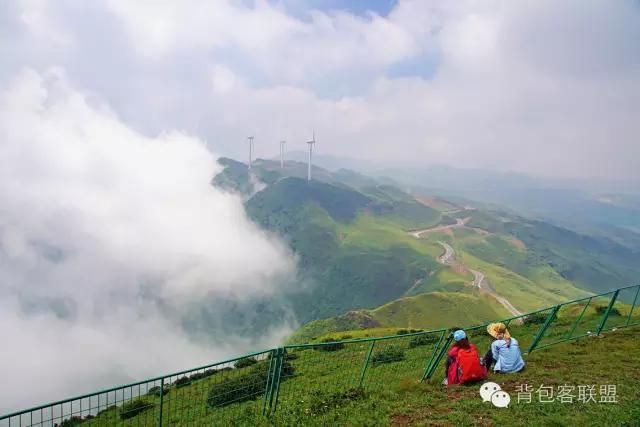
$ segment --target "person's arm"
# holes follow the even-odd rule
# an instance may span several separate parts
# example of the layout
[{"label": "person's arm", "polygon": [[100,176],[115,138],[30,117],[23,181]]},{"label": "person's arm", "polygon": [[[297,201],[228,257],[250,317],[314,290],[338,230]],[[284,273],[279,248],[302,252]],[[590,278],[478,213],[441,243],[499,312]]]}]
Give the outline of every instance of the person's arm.
[{"label": "person's arm", "polygon": [[499,356],[499,346],[498,344],[499,340],[495,340],[491,345],[491,350],[492,356],[495,361],[497,361]]}]

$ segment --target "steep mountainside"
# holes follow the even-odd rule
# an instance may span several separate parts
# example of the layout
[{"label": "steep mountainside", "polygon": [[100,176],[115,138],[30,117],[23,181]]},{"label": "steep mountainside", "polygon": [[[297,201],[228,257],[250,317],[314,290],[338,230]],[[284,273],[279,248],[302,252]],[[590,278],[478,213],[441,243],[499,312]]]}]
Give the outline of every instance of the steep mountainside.
[{"label": "steep mountainside", "polygon": [[373,178],[345,169],[333,172],[314,166],[312,182],[306,181],[306,164],[288,160],[283,169],[276,161],[256,160],[250,173],[245,164],[228,159],[220,159],[226,169],[213,180],[213,184],[245,195],[248,215],[263,228],[277,234],[286,241],[298,257],[300,288],[279,298],[287,301],[299,322],[309,322],[298,336],[302,337],[340,330],[374,327],[435,327],[478,322],[500,317],[514,310],[529,311],[558,302],[626,285],[640,275],[640,257],[629,248],[608,239],[585,236],[542,221],[524,218],[506,210],[472,207],[473,203],[460,199],[451,200],[422,194],[414,196],[401,190],[390,180]]},{"label": "steep mountainside", "polygon": [[[402,223],[432,225],[440,219],[439,213],[425,206],[405,210],[397,209],[389,202],[367,196],[355,190],[315,181],[308,181],[288,176],[253,196],[247,203],[247,213],[261,226],[282,236],[299,257],[299,264],[305,289],[293,297],[299,318],[306,320],[337,314],[353,308],[371,307],[402,296],[420,277],[439,268],[433,257],[428,255],[429,245],[409,239],[402,229]],[[421,217],[415,212],[424,212]],[[404,206],[412,206],[407,202]]]}]

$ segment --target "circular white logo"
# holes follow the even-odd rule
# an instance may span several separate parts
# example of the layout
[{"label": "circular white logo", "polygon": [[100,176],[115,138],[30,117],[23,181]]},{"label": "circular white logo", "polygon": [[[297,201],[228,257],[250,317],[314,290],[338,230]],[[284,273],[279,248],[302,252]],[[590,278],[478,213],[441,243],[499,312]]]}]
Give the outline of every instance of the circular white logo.
[{"label": "circular white logo", "polygon": [[490,401],[494,406],[500,408],[505,408],[509,406],[510,400],[510,396],[507,392],[502,390],[500,386],[496,383],[492,382],[486,382],[481,386],[479,391],[484,403]]},{"label": "circular white logo", "polygon": [[497,383],[491,382],[485,382],[480,388],[480,396],[482,397],[483,401],[484,402],[491,401],[491,395],[495,392],[501,390],[501,388]]},{"label": "circular white logo", "polygon": [[501,390],[493,393],[491,397],[491,401],[494,406],[500,408],[507,408],[510,402],[510,395],[506,392]]}]

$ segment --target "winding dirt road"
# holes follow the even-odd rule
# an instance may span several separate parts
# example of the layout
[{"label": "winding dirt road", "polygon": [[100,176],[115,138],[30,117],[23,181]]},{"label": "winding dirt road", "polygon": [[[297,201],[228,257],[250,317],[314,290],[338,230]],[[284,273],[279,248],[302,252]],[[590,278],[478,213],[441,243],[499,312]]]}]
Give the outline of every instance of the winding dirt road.
[{"label": "winding dirt road", "polygon": [[[437,261],[446,266],[460,265],[472,273],[474,277],[471,286],[475,287],[485,292],[497,300],[508,311],[514,316],[518,316],[522,314],[505,298],[499,295],[488,283],[485,279],[484,273],[470,268],[459,263],[455,257],[455,251],[452,246],[447,243],[442,241],[436,242],[444,248],[444,253],[438,257]],[[469,218],[466,218],[462,220],[458,219],[456,224],[434,227],[428,229],[412,231],[410,234],[417,238],[426,233],[436,231],[441,231],[447,229],[464,227]]]},{"label": "winding dirt road", "polygon": [[[454,249],[447,243],[442,241],[436,242],[443,247],[445,251],[442,255],[438,257],[438,261],[442,264],[446,265],[451,266],[456,264],[455,253]],[[471,284],[474,287],[488,291],[491,289],[485,282],[485,276],[482,272],[463,266],[463,267],[471,272],[475,276]]]},{"label": "winding dirt road", "polygon": [[457,218],[455,224],[442,225],[424,229],[408,231],[410,232],[408,233],[417,238],[419,238],[423,235],[429,233],[442,231],[455,228],[461,228],[466,226],[466,224],[470,219],[470,217],[465,217],[467,218],[461,219]]}]

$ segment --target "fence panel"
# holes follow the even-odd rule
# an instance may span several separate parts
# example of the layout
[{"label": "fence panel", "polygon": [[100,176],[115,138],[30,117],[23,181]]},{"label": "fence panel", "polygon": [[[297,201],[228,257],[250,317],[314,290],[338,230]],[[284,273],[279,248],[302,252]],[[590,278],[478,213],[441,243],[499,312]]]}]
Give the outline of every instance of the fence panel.
[{"label": "fence panel", "polygon": [[626,288],[620,290],[616,301],[609,313],[607,321],[602,331],[608,331],[628,326],[637,322],[640,322],[640,312],[637,307],[640,303],[640,285]]},{"label": "fence panel", "polygon": [[0,427],[25,427],[30,426],[45,427],[59,427],[72,426],[80,424],[90,426],[111,426],[115,425],[128,426],[132,425],[151,426],[156,425],[160,412],[160,406],[155,396],[148,397],[160,384],[159,379],[155,379],[79,397],[28,410],[19,415],[10,416],[0,421]]},{"label": "fence panel", "polygon": [[[288,346],[267,350],[206,366],[56,402],[0,418],[0,427],[70,427],[80,424],[88,426],[147,426],[168,425],[185,426],[238,424],[256,425],[265,422],[264,416],[279,411],[316,411],[331,403],[332,396],[357,398],[362,389],[379,390],[406,382],[435,378],[437,382],[443,378],[446,354],[451,344],[451,330],[405,333],[395,336]],[[531,313],[503,320],[522,349],[537,349],[619,328],[640,324],[640,285],[572,301]],[[489,348],[491,340],[484,324],[465,329],[469,338],[478,347],[481,357]]]},{"label": "fence panel", "polygon": [[597,328],[598,317],[593,318],[594,306],[594,299],[590,297],[559,305],[558,309],[538,343],[537,348],[542,348],[582,336],[590,331],[583,331],[580,328],[590,324],[592,320],[596,323],[590,330],[594,332]]},{"label": "fence panel", "polygon": [[162,425],[197,426],[205,424],[223,424],[229,421],[243,420],[251,425],[263,412],[270,373],[270,356],[273,351],[269,350],[211,365],[76,398],[40,407],[0,420],[0,427],[69,427],[81,424],[85,426],[155,426]]},{"label": "fence panel", "polygon": [[303,407],[310,402],[358,388],[363,368],[373,339],[356,340],[285,346],[279,388],[274,403],[272,412],[288,411],[298,407]]},{"label": "fence panel", "polygon": [[388,339],[377,340],[369,362],[369,366],[365,378],[364,385],[370,389],[380,389],[405,382],[416,382],[422,379],[426,369],[435,357],[438,343],[442,340],[445,330],[436,330],[438,331],[423,332],[412,334],[404,334]]},{"label": "fence panel", "polygon": [[172,375],[166,377],[167,390],[163,397],[162,425],[200,425],[204,423],[219,424],[238,419],[249,421],[261,415],[265,407],[268,391],[268,386],[273,374],[273,351],[264,351],[208,367]]}]

